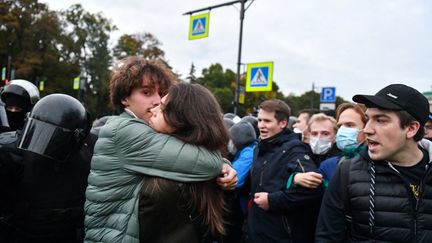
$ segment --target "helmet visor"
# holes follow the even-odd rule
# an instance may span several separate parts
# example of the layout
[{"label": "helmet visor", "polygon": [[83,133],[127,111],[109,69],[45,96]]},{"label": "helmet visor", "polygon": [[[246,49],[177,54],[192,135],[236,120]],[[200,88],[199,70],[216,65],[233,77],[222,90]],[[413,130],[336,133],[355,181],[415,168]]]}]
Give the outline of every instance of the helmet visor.
[{"label": "helmet visor", "polygon": [[68,152],[72,151],[76,144],[74,141],[73,133],[71,130],[64,128],[32,118],[28,118],[24,127],[23,132],[18,144],[18,148],[32,152],[55,160],[62,161],[66,160],[69,154]]}]

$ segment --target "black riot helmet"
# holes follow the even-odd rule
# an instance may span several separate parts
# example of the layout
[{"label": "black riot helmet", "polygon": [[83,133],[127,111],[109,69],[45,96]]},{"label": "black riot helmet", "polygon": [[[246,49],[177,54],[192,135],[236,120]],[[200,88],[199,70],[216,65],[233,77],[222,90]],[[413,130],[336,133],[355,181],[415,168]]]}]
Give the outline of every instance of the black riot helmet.
[{"label": "black riot helmet", "polygon": [[22,129],[25,119],[26,113],[30,111],[35,104],[40,98],[38,88],[32,83],[26,80],[18,79],[9,82],[9,84],[4,87],[1,94],[1,101],[4,102],[9,125],[12,130]]},{"label": "black riot helmet", "polygon": [[14,95],[19,96],[27,100],[30,105],[34,106],[36,102],[40,99],[40,95],[38,89],[34,84],[29,81],[21,79],[17,79],[15,80],[11,80],[3,89],[1,96],[1,100],[6,103],[5,101],[9,95]]},{"label": "black riot helmet", "polygon": [[34,107],[26,120],[23,131],[18,143],[18,148],[28,151],[59,161],[65,161],[68,157],[82,146],[84,140],[89,133],[91,126],[91,120],[90,115],[78,100],[70,96],[63,94],[51,94],[41,99]]}]

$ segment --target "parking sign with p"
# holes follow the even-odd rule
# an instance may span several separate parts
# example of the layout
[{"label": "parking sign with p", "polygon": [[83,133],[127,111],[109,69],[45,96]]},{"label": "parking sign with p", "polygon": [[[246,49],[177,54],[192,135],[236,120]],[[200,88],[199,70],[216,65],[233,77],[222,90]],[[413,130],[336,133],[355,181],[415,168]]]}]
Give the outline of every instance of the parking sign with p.
[{"label": "parking sign with p", "polygon": [[323,87],[321,93],[320,102],[330,103],[332,102],[336,102],[336,98],[335,87]]}]

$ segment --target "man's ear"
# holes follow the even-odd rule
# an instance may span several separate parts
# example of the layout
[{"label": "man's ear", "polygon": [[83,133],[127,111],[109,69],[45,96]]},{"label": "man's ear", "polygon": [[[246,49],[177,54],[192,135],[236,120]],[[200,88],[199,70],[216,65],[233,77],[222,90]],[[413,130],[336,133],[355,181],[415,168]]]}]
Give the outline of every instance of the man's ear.
[{"label": "man's ear", "polygon": [[127,98],[125,98],[121,100],[121,103],[126,107],[128,107],[129,106]]},{"label": "man's ear", "polygon": [[279,126],[282,128],[286,128],[288,124],[288,120],[284,119],[280,121],[279,122]]},{"label": "man's ear", "polygon": [[417,133],[420,128],[420,123],[417,121],[412,121],[407,127],[407,132],[406,136],[409,140],[409,138],[413,138]]}]

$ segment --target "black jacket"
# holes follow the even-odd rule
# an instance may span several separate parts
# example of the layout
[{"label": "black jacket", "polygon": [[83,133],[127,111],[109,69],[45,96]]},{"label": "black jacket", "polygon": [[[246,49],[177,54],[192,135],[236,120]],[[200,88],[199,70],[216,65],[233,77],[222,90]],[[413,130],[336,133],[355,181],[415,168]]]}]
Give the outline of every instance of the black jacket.
[{"label": "black jacket", "polygon": [[331,148],[327,153],[321,155],[317,154],[313,154],[312,157],[312,158],[318,168],[321,163],[322,162],[330,158],[337,156],[341,156],[343,155],[342,153],[337,147],[336,143],[334,143]]},{"label": "black jacket", "polygon": [[187,184],[174,181],[162,178],[148,176],[144,176],[144,180],[143,185],[140,191],[139,200],[139,210],[140,242],[163,243],[191,243],[212,242],[210,234],[207,234],[207,228],[201,220],[200,216],[193,213],[193,210],[188,207],[188,200],[191,200],[184,191]]},{"label": "black jacket", "polygon": [[313,238],[316,219],[323,190],[323,188],[314,189],[310,189],[299,187],[291,187],[287,190],[287,183],[290,176],[295,172],[310,171],[318,171],[310,156],[310,149],[299,140],[298,135],[289,130],[285,130],[271,138],[261,140],[255,151],[254,161],[251,172],[251,194],[252,200],[256,192],[268,192],[268,198],[270,207],[268,211],[261,209],[253,202],[248,219],[249,242],[313,242]]},{"label": "black jacket", "polygon": [[80,151],[75,153],[66,162],[59,162],[31,153],[20,150],[8,151],[0,150],[1,153],[8,153],[13,160],[2,161],[12,167],[20,167],[9,179],[14,189],[13,194],[7,200],[15,206],[7,210],[7,218],[2,222],[4,231],[0,235],[0,242],[82,242],[84,234],[84,213],[85,191],[87,184],[87,177],[90,170],[90,163],[93,147],[85,144]]},{"label": "black jacket", "polygon": [[[325,194],[322,205],[317,225],[316,242],[345,242],[350,241],[357,242],[361,241],[396,242],[431,242],[432,238],[432,188],[431,161],[427,166],[420,185],[422,192],[417,201],[407,183],[390,163],[385,161],[372,161],[365,150],[357,157],[343,162],[338,168],[333,177]],[[374,194],[370,192],[372,169],[373,163],[375,171],[375,177]],[[374,198],[373,217],[370,216],[371,210],[370,195]],[[345,221],[345,215],[352,216],[352,222]]]}]

